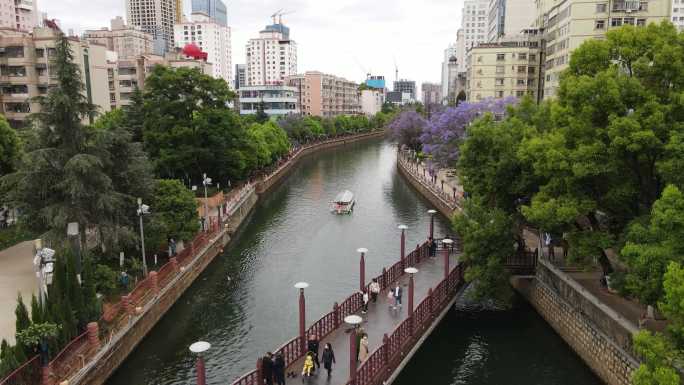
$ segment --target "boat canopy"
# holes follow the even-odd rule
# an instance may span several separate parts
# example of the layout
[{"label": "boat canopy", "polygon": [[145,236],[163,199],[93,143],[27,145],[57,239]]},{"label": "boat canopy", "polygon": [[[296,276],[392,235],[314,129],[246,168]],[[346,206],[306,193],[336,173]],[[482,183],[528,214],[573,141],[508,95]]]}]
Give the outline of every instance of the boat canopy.
[{"label": "boat canopy", "polygon": [[340,192],[336,197],[334,201],[336,203],[348,204],[349,202],[350,204],[353,199],[353,194],[350,190],[347,190]]}]

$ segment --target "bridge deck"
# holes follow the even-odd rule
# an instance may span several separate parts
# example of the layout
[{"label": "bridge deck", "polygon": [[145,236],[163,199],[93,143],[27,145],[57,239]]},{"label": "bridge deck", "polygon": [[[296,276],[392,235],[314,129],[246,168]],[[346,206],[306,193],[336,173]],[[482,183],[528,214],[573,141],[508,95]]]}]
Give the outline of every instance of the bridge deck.
[{"label": "bridge deck", "polygon": [[[378,297],[378,303],[370,302],[367,314],[355,313],[363,317],[364,321],[361,326],[368,335],[369,341],[369,354],[382,344],[384,334],[390,335],[398,324],[407,318],[408,310],[408,275],[404,275],[398,280],[402,286],[402,307],[395,310],[390,307],[390,301],[387,297],[387,290],[383,290]],[[306,379],[304,383],[310,384],[343,385],[349,381],[350,351],[349,333],[350,329],[343,325],[321,341],[319,358],[326,343],[331,343],[336,359],[336,363],[333,367],[332,376],[328,380],[326,371],[321,367],[313,376]],[[444,277],[444,259],[441,249],[434,258],[425,258],[416,266],[420,271],[414,275],[414,308],[428,296],[429,289],[434,288]],[[286,378],[287,382],[302,381],[301,374],[304,359],[299,359],[289,366],[287,372],[294,371],[297,375],[296,379]],[[450,257],[450,269],[454,268],[459,260],[455,250]],[[359,362],[358,367],[363,364]]]}]

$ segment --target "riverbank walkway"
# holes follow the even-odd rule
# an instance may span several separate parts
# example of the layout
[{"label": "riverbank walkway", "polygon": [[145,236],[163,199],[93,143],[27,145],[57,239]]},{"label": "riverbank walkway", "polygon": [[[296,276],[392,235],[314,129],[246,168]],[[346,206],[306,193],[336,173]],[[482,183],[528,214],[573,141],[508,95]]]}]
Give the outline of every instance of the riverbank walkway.
[{"label": "riverbank walkway", "polygon": [[[362,296],[360,291],[353,294],[340,304],[334,303],[332,311],[324,315],[306,329],[305,288],[300,288],[300,334],[273,352],[283,354],[287,367],[287,372],[295,372],[297,381],[309,384],[343,385],[347,384],[360,385],[382,384],[402,367],[448,310],[455,299],[457,290],[463,286],[463,267],[460,263],[457,243],[437,241],[438,247],[434,257],[430,257],[427,242],[419,246],[375,278],[380,285],[381,291],[376,304],[371,301],[367,313],[362,313]],[[312,377],[302,378],[303,359],[307,350],[306,343],[311,336],[319,337],[321,354],[326,342],[332,345],[336,358],[332,376],[329,380],[321,367]],[[363,320],[358,326],[369,336],[369,356],[362,362],[356,362],[356,333],[352,331],[355,326],[344,322],[351,315],[357,315]],[[232,383],[235,385],[260,385],[264,383],[262,360],[258,358],[255,369]],[[365,280],[365,250],[360,249],[359,270],[359,289],[368,287],[370,280]],[[387,293],[399,284],[403,291],[401,307],[393,308]],[[411,273],[411,266],[418,270]],[[198,369],[198,377],[204,374]]]}]

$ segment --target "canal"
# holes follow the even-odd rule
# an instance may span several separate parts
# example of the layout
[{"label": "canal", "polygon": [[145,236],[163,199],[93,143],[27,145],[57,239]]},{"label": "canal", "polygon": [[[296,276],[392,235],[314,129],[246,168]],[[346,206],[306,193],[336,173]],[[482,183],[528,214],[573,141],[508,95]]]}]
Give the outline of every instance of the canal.
[{"label": "canal", "polygon": [[[369,249],[366,261],[367,276],[377,275],[383,267],[394,263],[399,254],[399,224],[408,224],[407,245],[415,245],[426,238],[429,219],[426,212],[430,207],[396,172],[394,147],[385,140],[372,140],[322,152],[304,158],[283,184],[261,201],[225,250],[194,283],[107,382],[111,385],[169,385],[194,383],[194,360],[187,349],[191,343],[201,339],[213,345],[206,356],[208,384],[227,384],[255,366],[257,358],[297,334],[297,290],[292,286],[300,280],[312,285],[306,290],[308,323],[330,310],[334,301],[341,301],[358,286],[358,254],[354,251],[361,246]],[[503,383],[488,374],[528,367],[527,373],[558,371],[561,376],[528,377],[524,384],[540,384],[600,383],[556,334],[524,303],[511,313],[495,314],[452,312],[431,338],[431,343],[421,349],[416,361],[430,364],[429,372],[412,363],[399,380],[403,384],[416,384],[431,372],[437,377],[430,385]],[[358,199],[355,212],[348,216],[334,216],[327,211],[328,203],[340,190],[352,190]],[[480,374],[456,379],[454,369],[458,364],[479,365]],[[443,236],[450,231],[445,218],[436,218],[435,236]],[[473,340],[481,342],[473,354],[465,354]],[[501,359],[490,359],[508,354],[517,359],[509,363]],[[534,353],[539,345],[544,347],[543,354],[516,354],[521,351]],[[345,347],[338,347],[339,355],[344,356]]]}]

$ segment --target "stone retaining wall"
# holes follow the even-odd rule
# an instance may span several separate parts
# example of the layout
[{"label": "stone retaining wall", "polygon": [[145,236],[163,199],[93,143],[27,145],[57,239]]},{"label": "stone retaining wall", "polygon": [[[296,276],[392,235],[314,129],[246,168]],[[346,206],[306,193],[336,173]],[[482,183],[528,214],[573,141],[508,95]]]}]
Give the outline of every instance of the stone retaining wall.
[{"label": "stone retaining wall", "polygon": [[441,214],[450,219],[451,219],[457,210],[453,209],[420,182],[420,180],[416,179],[413,174],[406,170],[403,163],[397,159],[397,167],[400,174],[404,176],[413,187],[438,210]]},{"label": "stone retaining wall", "polygon": [[537,272],[534,278],[516,277],[512,284],[521,292],[537,311],[604,382],[610,385],[629,385],[632,373],[640,364],[633,353],[631,337],[638,329],[609,308],[590,293],[585,290],[564,273],[553,266],[548,261],[540,260],[537,267]]}]

